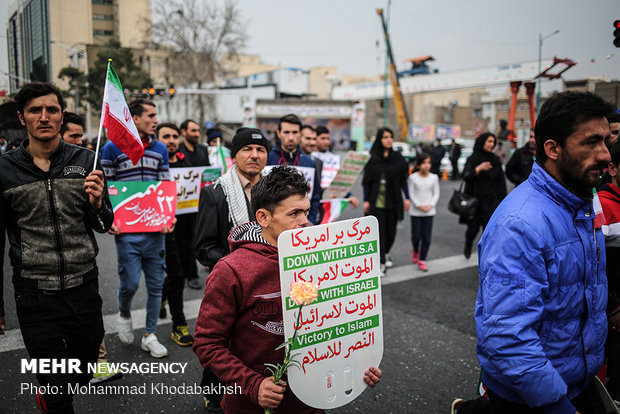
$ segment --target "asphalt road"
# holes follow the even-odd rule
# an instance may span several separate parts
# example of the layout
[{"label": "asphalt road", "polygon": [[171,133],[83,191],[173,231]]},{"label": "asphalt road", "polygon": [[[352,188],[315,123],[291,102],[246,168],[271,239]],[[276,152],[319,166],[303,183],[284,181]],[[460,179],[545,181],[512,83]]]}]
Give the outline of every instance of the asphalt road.
[{"label": "asphalt road", "polygon": [[[446,205],[456,182],[441,182],[441,195],[434,224],[433,240],[428,258],[430,271],[425,274],[410,264],[409,220],[399,223],[397,240],[390,254],[395,265],[382,281],[385,350],[381,366],[385,376],[375,389],[368,389],[352,404],[330,411],[334,413],[449,413],[450,402],[456,397],[474,397],[479,371],[475,350],[475,337],[473,310],[477,289],[477,271],[475,255],[468,261],[462,258],[465,227],[458,225],[457,217],[447,211]],[[22,382],[37,384],[33,374],[20,374],[21,358],[29,358],[19,334],[10,279],[11,270],[5,252],[4,283],[8,334],[0,338],[0,412],[16,413],[37,411],[33,394],[20,392]],[[123,346],[116,336],[114,322],[117,313],[116,294],[118,279],[116,271],[116,252],[112,236],[99,235],[100,292],[104,300],[103,310],[106,324],[106,344],[112,361],[135,362],[155,361],[140,349],[138,339],[142,330],[137,328],[134,346]],[[143,396],[103,395],[82,395],[75,398],[76,412],[152,413],[202,412],[204,408],[201,396],[163,395],[149,393]],[[185,374],[128,374],[112,384],[136,385],[155,383],[170,385],[200,382],[201,369],[191,349],[178,347],[169,338],[170,318],[160,321],[157,334],[170,352],[165,362],[188,362]],[[203,291],[185,289],[186,311],[191,315],[197,308]],[[143,284],[133,301],[134,321],[138,321],[146,300]],[[363,213],[359,210],[346,209],[343,218],[355,217]],[[352,192],[357,195],[361,192],[358,184]],[[206,272],[201,271],[201,281],[205,282]],[[189,320],[190,328],[195,322],[195,317]]]}]

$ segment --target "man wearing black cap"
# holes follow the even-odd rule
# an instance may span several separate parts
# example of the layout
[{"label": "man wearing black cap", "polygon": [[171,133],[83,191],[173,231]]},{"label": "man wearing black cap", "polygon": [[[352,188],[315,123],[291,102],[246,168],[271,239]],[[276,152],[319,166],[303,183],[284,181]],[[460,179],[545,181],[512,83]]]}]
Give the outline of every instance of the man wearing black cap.
[{"label": "man wearing black cap", "polygon": [[[204,288],[204,284],[200,283],[196,263],[196,259],[193,252],[193,247],[195,235],[195,227],[196,213],[190,213],[179,216],[176,227],[179,242],[180,260],[183,267],[183,272],[188,282],[188,287],[198,290]],[[179,152],[183,154],[187,163],[192,167],[205,166],[211,166],[207,147],[199,143],[200,133],[200,125],[193,120],[187,119],[180,126],[180,130],[184,140],[179,145]]]},{"label": "man wearing black cap", "polygon": [[[198,260],[201,264],[212,269],[219,259],[230,253],[228,238],[231,231],[240,225],[250,221],[252,216],[250,204],[251,198],[250,191],[261,177],[261,172],[265,167],[269,150],[269,142],[260,130],[251,128],[240,128],[232,140],[231,154],[234,164],[228,171],[213,184],[201,190],[196,225],[195,253]],[[212,383],[216,384],[221,381],[205,368],[201,385],[206,386]],[[218,408],[222,396],[210,394],[207,408],[212,410]]]}]

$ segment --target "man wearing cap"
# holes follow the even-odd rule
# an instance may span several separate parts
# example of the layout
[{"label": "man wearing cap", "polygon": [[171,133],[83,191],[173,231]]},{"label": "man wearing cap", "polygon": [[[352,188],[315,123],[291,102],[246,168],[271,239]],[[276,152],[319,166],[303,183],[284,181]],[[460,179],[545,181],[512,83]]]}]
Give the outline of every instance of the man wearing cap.
[{"label": "man wearing cap", "polygon": [[[230,253],[228,237],[232,230],[242,224],[251,221],[251,190],[261,177],[261,173],[266,164],[269,148],[269,142],[260,130],[251,128],[240,128],[234,137],[232,143],[231,154],[234,164],[228,171],[213,184],[201,190],[196,226],[197,230],[195,248],[196,257],[201,264],[212,269],[218,260]],[[206,386],[212,383],[216,384],[221,381],[205,368],[201,385]],[[208,409],[218,409],[222,396],[211,394]]]},{"label": "man wearing cap", "polygon": [[[196,264],[196,260],[193,249],[195,234],[195,230],[196,213],[190,213],[179,216],[176,227],[177,231],[180,256],[179,258],[181,263],[183,272],[188,282],[188,287],[198,290],[204,288],[204,284],[200,283]],[[184,140],[179,145],[179,152],[183,154],[187,164],[192,167],[205,166],[211,166],[207,147],[199,143],[200,133],[200,124],[190,119],[186,119],[180,126],[180,130]]]}]

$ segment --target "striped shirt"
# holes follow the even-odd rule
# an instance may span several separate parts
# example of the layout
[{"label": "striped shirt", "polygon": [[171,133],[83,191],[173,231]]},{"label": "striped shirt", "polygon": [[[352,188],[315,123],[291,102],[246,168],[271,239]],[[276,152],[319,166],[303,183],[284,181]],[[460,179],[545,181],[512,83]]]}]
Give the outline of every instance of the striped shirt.
[{"label": "striped shirt", "polygon": [[151,137],[149,143],[146,147],[143,156],[135,165],[113,142],[109,142],[103,147],[101,157],[101,164],[107,180],[112,181],[165,181],[170,180],[169,171],[169,162],[168,153],[165,145]]}]

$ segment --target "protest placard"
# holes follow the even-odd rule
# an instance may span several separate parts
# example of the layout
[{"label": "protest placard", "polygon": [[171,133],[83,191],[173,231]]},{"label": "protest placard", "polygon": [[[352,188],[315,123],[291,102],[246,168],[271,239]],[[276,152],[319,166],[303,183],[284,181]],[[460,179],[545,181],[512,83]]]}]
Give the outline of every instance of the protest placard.
[{"label": "protest placard", "polygon": [[361,173],[364,167],[370,158],[369,154],[353,151],[349,151],[346,155],[341,167],[336,176],[323,194],[323,199],[344,198],[347,194]]},{"label": "protest placard", "polygon": [[[371,366],[379,367],[383,352],[383,330],[380,273],[379,240],[378,222],[374,216],[334,223],[283,232],[279,237],[278,244],[285,338],[292,338],[296,329],[298,334],[292,347],[292,353],[300,364],[300,368],[291,365],[288,370],[288,383],[291,389],[300,400],[313,407],[324,409],[336,408],[352,401],[368,387],[363,381],[364,371]],[[316,284],[319,288],[319,295],[315,302],[302,308],[298,326],[296,322],[300,308],[289,298],[290,284],[301,280]]]},{"label": "protest placard", "polygon": [[322,160],[323,166],[321,176],[321,188],[327,188],[332,182],[335,178],[340,168],[340,156],[336,154],[329,152],[320,152],[314,151],[311,155]]},{"label": "protest placard", "polygon": [[177,183],[173,181],[147,181],[143,182],[125,181],[108,181],[109,194],[114,213],[114,224],[124,233],[159,232],[163,225],[172,225],[175,214],[177,199]]},{"label": "protest placard", "polygon": [[[302,174],[303,174],[307,181],[310,187],[310,190],[307,197],[311,198],[312,196],[315,183],[314,184],[315,172],[315,168],[312,167],[290,166],[296,169]],[[275,166],[276,165],[266,165],[262,171],[262,175],[268,175]]]},{"label": "protest placard", "polygon": [[170,168],[170,175],[171,179],[177,182],[177,206],[176,215],[180,215],[184,214],[197,212],[199,200],[200,190],[204,187],[211,184],[219,178],[221,174],[221,168],[213,167],[198,166],[198,167]]}]

